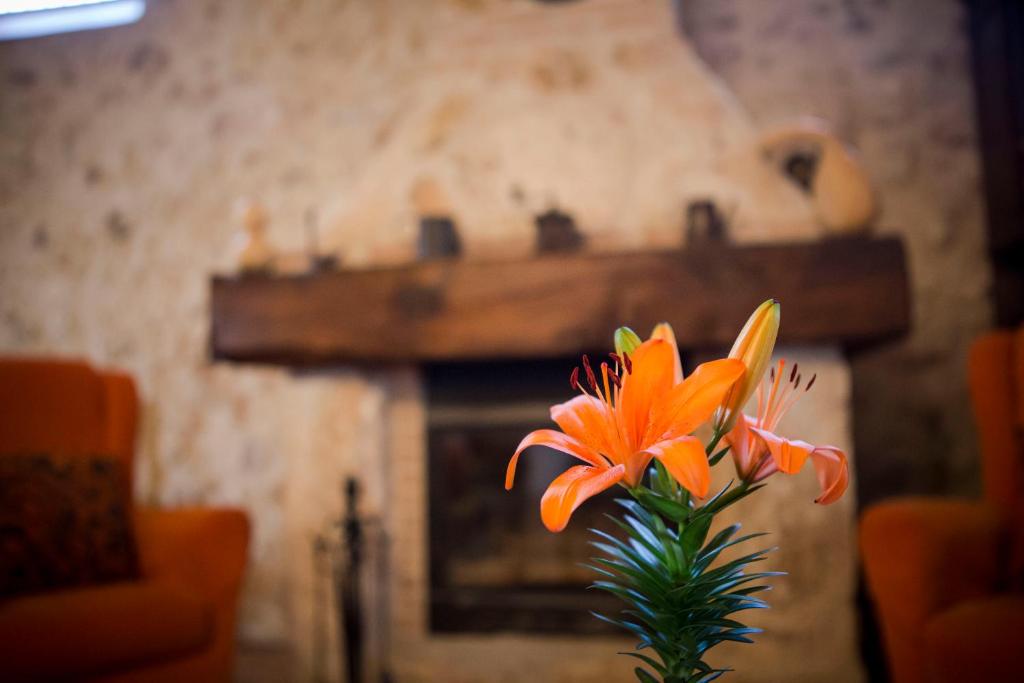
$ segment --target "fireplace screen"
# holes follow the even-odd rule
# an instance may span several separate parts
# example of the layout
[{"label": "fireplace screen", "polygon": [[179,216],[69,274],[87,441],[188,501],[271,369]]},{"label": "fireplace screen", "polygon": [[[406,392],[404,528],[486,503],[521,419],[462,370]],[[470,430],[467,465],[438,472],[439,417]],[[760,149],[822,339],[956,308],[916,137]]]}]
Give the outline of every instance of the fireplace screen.
[{"label": "fireplace screen", "polygon": [[429,437],[430,622],[433,632],[517,631],[521,632],[608,633],[614,630],[588,613],[592,610],[607,613],[617,611],[618,600],[601,592],[580,590],[591,582],[593,573],[579,565],[592,556],[590,527],[611,531],[612,524],[602,516],[615,508],[614,498],[622,493],[616,487],[578,509],[566,531],[551,535],[540,522],[539,501],[548,484],[569,466],[580,463],[559,451],[533,446],[520,460],[514,490],[506,492],[503,487],[506,465],[520,439],[532,429],[554,426],[548,415],[549,406],[572,396],[567,379],[578,359],[519,362],[438,364],[427,368]]}]

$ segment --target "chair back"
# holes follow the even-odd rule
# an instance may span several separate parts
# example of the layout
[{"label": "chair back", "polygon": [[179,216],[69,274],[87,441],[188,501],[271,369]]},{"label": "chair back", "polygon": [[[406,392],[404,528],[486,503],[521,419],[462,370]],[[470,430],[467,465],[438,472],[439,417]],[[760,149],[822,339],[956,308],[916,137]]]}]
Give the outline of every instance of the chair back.
[{"label": "chair back", "polygon": [[969,384],[982,455],[982,472],[985,498],[1007,513],[1020,512],[1024,504],[1024,326],[1015,331],[996,331],[981,336],[973,343],[969,360]]},{"label": "chair back", "polygon": [[97,371],[82,362],[34,358],[0,357],[0,455],[36,453],[57,454],[66,456],[107,455],[124,462],[127,482],[131,485],[138,406],[134,382],[129,376],[120,373]]}]

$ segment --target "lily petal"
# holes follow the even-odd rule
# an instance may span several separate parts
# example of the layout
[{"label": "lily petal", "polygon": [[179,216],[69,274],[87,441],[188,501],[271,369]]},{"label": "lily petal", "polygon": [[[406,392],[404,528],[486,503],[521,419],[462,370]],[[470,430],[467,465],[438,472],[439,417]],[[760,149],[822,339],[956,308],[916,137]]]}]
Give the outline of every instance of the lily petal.
[{"label": "lily petal", "polygon": [[636,449],[646,432],[650,421],[652,408],[661,404],[665,399],[673,384],[674,361],[672,346],[663,340],[653,339],[642,343],[630,357],[632,362],[632,372],[625,376],[618,404],[624,426],[632,448]]},{"label": "lily petal", "polygon": [[791,440],[780,437],[767,430],[752,427],[751,431],[766,445],[779,470],[787,474],[794,474],[800,471],[807,459],[815,449],[813,445],[801,440]]},{"label": "lily petal", "polygon": [[560,532],[565,528],[573,512],[586,500],[600,493],[621,481],[625,474],[625,467],[621,464],[611,468],[598,468],[579,465],[571,467],[553,481],[549,486],[541,500],[541,519],[550,532]]},{"label": "lily petal", "polygon": [[566,402],[552,406],[550,410],[551,417],[565,433],[599,453],[604,453],[614,458],[620,451],[614,435],[614,416],[607,404],[594,397],[587,395],[580,395]]},{"label": "lily petal", "polygon": [[537,445],[544,446],[572,455],[600,469],[608,469],[609,465],[597,452],[572,437],[552,429],[542,429],[529,433],[520,443],[508,464],[505,483],[506,490],[512,489],[516,467],[520,454],[529,447]]},{"label": "lily petal", "polygon": [[690,436],[685,436],[661,442],[646,450],[661,462],[677,482],[698,498],[706,498],[710,485],[710,466],[703,445],[698,438]]},{"label": "lily petal", "polygon": [[742,479],[753,473],[749,472],[754,465],[751,456],[753,451],[750,447],[751,435],[747,416],[737,420],[733,427],[724,437],[724,442],[729,448],[737,473]]},{"label": "lily petal", "polygon": [[681,383],[673,387],[667,400],[658,411],[654,437],[659,438],[667,432],[670,436],[679,436],[688,435],[712,416],[729,390],[745,373],[745,366],[740,359],[721,359],[702,364],[696,368],[694,372]]},{"label": "lily petal", "polygon": [[676,338],[673,328],[666,322],[662,322],[657,325],[652,332],[651,339],[660,339],[666,341],[673,348],[674,364],[674,383],[677,384],[683,380],[683,372]]},{"label": "lily petal", "polygon": [[824,505],[832,503],[839,499],[843,494],[848,486],[849,480],[849,468],[846,454],[838,448],[830,446],[822,446],[814,449],[811,454],[811,459],[816,471],[822,493],[814,502]]}]

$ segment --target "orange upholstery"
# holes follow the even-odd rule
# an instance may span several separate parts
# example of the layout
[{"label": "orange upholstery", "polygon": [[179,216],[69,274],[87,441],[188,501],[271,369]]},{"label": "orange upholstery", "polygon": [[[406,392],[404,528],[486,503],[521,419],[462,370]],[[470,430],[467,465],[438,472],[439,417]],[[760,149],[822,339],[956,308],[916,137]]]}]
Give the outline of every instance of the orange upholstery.
[{"label": "orange upholstery", "polygon": [[1019,649],[1024,631],[1024,595],[1004,595],[962,602],[939,614],[928,622],[925,631],[925,655],[927,680],[939,683],[962,683],[968,681],[1007,681],[1019,679],[1021,655]]},{"label": "orange upholstery", "polygon": [[869,591],[876,605],[893,683],[929,683],[976,680],[1012,680],[1019,672],[1017,647],[1024,636],[1024,594],[1014,592],[1019,569],[1012,557],[1024,549],[1021,511],[1024,504],[1024,446],[1022,435],[1024,408],[1024,331],[991,333],[974,342],[969,361],[969,382],[983,458],[984,500],[976,501],[916,498],[884,502],[868,510],[861,521],[860,539]]},{"label": "orange upholstery", "polygon": [[[64,677],[74,680],[150,682],[165,681],[227,681],[231,678],[236,606],[247,553],[249,526],[244,511],[200,508],[165,510],[137,507],[134,515],[143,581],[21,597],[0,602],[0,679],[7,680],[52,680]],[[130,376],[98,372],[83,363],[37,359],[0,359],[0,455],[30,452],[52,452],[67,455],[105,454],[119,457],[129,469],[132,465],[138,408],[136,392]]]},{"label": "orange upholstery", "polygon": [[191,593],[166,584],[149,581],[139,581],[21,597],[0,603],[0,642],[12,644],[5,649],[2,666],[5,675],[18,679],[44,679],[75,677],[110,670],[133,668],[154,660],[174,658],[202,648],[212,639],[213,615],[210,604]]},{"label": "orange upholstery", "polygon": [[142,571],[145,576],[157,578],[194,591],[215,608],[214,637],[204,652],[195,655],[193,665],[200,665],[207,676],[204,680],[229,680],[233,661],[237,595],[246,559],[249,531],[247,516],[239,510],[197,508],[169,510],[139,508],[135,514]]}]

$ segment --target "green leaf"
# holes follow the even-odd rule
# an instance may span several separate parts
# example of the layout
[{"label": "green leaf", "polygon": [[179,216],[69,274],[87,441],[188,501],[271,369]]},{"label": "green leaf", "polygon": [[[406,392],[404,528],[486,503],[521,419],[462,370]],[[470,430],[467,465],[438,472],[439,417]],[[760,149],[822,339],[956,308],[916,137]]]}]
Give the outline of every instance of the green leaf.
[{"label": "green leaf", "polygon": [[698,551],[704,543],[711,526],[712,518],[710,515],[699,515],[694,519],[683,529],[679,539],[683,553],[687,558],[695,557]]},{"label": "green leaf", "polygon": [[643,683],[660,683],[657,679],[649,673],[640,667],[635,667],[634,672],[638,679]]},{"label": "green leaf", "polygon": [[621,654],[641,660],[656,671],[663,677],[667,676],[668,669],[662,664],[651,657],[635,652],[624,652],[618,654]]},{"label": "green leaf", "polygon": [[679,502],[668,499],[648,489],[642,489],[638,494],[640,503],[649,508],[651,512],[662,515],[676,523],[683,523],[689,516],[691,511],[689,507]]},{"label": "green leaf", "polygon": [[709,457],[709,465],[713,467],[729,452],[730,448],[729,446],[726,446]]},{"label": "green leaf", "polygon": [[763,487],[765,485],[761,484],[750,486],[743,484],[726,493],[725,492],[713,500],[702,506],[701,510],[709,514],[716,514],[722,510]]}]

